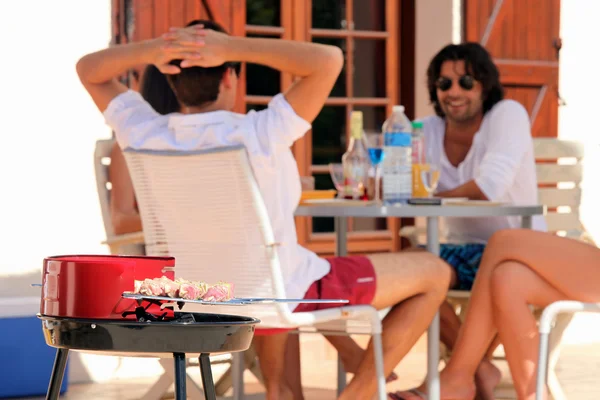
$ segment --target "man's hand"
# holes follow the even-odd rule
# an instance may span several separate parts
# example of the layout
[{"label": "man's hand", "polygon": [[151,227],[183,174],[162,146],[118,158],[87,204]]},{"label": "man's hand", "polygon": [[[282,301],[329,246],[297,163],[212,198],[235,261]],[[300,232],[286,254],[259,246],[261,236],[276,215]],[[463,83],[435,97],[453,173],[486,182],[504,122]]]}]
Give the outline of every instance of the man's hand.
[{"label": "man's hand", "polygon": [[[190,27],[181,29],[173,28],[161,37],[165,42],[164,51],[162,55],[163,59],[159,60],[160,64],[154,63],[162,72],[171,74],[180,72],[180,69],[167,63],[174,59],[182,59],[181,67],[186,68],[196,66],[205,68],[219,66],[230,60],[228,58],[230,52],[228,51],[230,44],[234,38],[226,34],[208,29],[204,29],[203,25],[197,25]],[[176,53],[178,57],[171,57]]]},{"label": "man's hand", "polygon": [[168,64],[173,60],[181,59],[192,60],[201,56],[199,52],[204,46],[204,41],[200,35],[196,35],[196,29],[185,28],[177,30],[178,35],[174,38],[165,38],[161,37],[150,40],[114,46],[82,57],[77,64],[77,71],[81,81],[100,111],[104,111],[112,99],[118,95],[128,90],[126,86],[117,81],[117,77],[131,69],[142,64],[155,64],[164,74],[175,74],[181,71],[177,66]]}]

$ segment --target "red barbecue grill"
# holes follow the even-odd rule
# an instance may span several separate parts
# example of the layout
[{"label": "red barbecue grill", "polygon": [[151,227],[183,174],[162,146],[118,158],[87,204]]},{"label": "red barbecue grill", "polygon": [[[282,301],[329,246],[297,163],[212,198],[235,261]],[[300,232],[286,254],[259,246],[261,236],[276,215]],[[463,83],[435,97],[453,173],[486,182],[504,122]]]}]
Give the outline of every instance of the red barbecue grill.
[{"label": "red barbecue grill", "polygon": [[41,306],[38,316],[41,320],[46,343],[57,350],[46,399],[51,400],[58,399],[69,350],[92,352],[103,354],[148,357],[175,357],[175,396],[177,400],[186,399],[186,376],[185,365],[186,353],[199,354],[201,376],[206,400],[216,400],[216,396],[209,358],[209,354],[240,352],[248,349],[254,334],[255,327],[260,321],[255,318],[232,315],[201,313],[187,313],[180,310],[188,302],[210,305],[230,305],[269,304],[275,302],[298,303],[312,302],[325,303],[347,303],[347,300],[325,300],[236,298],[225,301],[205,301],[138,294],[134,293],[135,281],[165,277],[174,280],[175,261],[173,257],[69,255],[45,258],[43,268]]},{"label": "red barbecue grill", "polygon": [[[53,256],[44,260],[40,317],[47,345],[58,349],[57,351],[46,399],[58,399],[69,350],[92,352],[103,354],[151,357],[175,357],[175,399],[186,399],[185,353],[200,354],[199,358],[202,381],[206,399],[216,399],[209,358],[209,354],[245,351],[250,345],[258,319],[240,316],[182,312],[161,306],[167,303],[173,303],[173,299],[164,300],[146,299],[142,295],[124,299],[123,294],[134,290],[134,281],[165,276],[174,280],[174,257],[89,256]],[[186,301],[177,302],[180,310]]]}]

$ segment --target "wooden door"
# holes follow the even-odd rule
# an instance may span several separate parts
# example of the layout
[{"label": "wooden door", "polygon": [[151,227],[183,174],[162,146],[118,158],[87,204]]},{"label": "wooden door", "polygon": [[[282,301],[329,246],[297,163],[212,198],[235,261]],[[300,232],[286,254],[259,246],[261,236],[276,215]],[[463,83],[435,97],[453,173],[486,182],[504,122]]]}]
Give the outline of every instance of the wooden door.
[{"label": "wooden door", "polygon": [[532,123],[532,135],[538,137],[556,137],[558,128],[558,110],[560,98],[558,90],[558,55],[561,44],[559,36],[560,12],[560,0],[465,0],[465,40],[479,42],[489,50],[499,68],[502,82],[506,89],[506,97],[519,101],[529,112]]}]

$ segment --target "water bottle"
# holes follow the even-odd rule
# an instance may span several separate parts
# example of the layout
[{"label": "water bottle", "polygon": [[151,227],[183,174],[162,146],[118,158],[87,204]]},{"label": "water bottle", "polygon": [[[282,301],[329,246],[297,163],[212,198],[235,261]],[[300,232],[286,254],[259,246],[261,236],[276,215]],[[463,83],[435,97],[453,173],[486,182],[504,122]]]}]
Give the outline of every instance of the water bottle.
[{"label": "water bottle", "polygon": [[383,199],[386,204],[405,203],[411,198],[412,194],[412,126],[410,121],[404,112],[404,106],[398,105],[393,107],[392,115],[386,120],[383,126],[384,142],[384,149],[385,157],[383,163]]}]

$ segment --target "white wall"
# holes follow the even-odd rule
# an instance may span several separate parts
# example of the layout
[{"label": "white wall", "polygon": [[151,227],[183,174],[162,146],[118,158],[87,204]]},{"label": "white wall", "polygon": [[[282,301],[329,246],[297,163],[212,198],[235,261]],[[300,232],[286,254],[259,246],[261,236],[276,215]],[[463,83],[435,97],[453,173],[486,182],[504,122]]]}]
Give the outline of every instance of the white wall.
[{"label": "white wall", "polygon": [[600,167],[600,127],[595,119],[598,114],[600,84],[598,65],[600,60],[597,54],[597,41],[600,36],[600,26],[597,19],[600,14],[600,2],[592,0],[570,0],[561,2],[561,35],[563,46],[560,55],[560,93],[567,104],[559,109],[559,138],[580,141],[586,144],[586,152],[584,162],[583,195],[581,212],[583,222],[596,241],[600,243],[600,214],[598,206],[600,199],[600,182],[596,174]]},{"label": "white wall", "polygon": [[433,114],[434,110],[429,101],[429,96],[427,91],[426,70],[433,56],[446,45],[450,43],[457,43],[461,42],[462,27],[461,8],[462,0],[420,0],[416,2],[415,43],[415,118],[421,118]]},{"label": "white wall", "polygon": [[[97,139],[110,137],[110,131],[76,76],[75,64],[81,56],[107,46],[110,41],[110,0],[63,0],[59,1],[31,0],[2,2],[0,14],[0,33],[3,57],[0,63],[1,89],[3,108],[1,113],[2,139],[0,146],[0,250],[0,298],[27,295],[39,296],[39,288],[30,288],[30,283],[40,282],[39,275],[44,257],[70,253],[107,254],[107,247],[100,244],[104,233],[95,183],[93,164],[94,143]],[[70,358],[70,382],[90,380],[101,381],[116,377],[155,375],[161,371],[157,362],[138,359],[73,354]]]},{"label": "white wall", "polygon": [[44,257],[63,253],[106,253],[106,247],[99,244],[104,234],[99,208],[93,170],[93,153],[95,139],[109,137],[110,132],[79,82],[75,72],[75,62],[84,54],[107,46],[110,40],[110,2],[71,0],[55,1],[36,0],[28,1],[3,2],[0,20],[3,60],[0,64],[1,87],[3,100],[0,172],[2,188],[0,214],[0,246],[3,250],[0,259],[0,277],[40,270]]},{"label": "white wall", "polygon": [[[600,2],[593,0],[570,0],[561,2],[561,36],[563,45],[560,55],[560,67],[559,86],[561,95],[568,105],[559,108],[559,137],[563,139],[576,140],[585,143],[584,173],[582,186],[583,192],[581,211],[581,220],[596,242],[600,244],[600,214],[598,206],[600,199],[600,181],[596,175],[600,167],[600,129],[596,120],[598,113],[600,86],[600,80],[596,79],[598,72],[597,40],[600,36],[600,25],[597,20],[600,13]],[[596,314],[578,314],[565,333],[564,342],[569,343],[599,342],[598,335],[600,328],[600,317]]]}]

